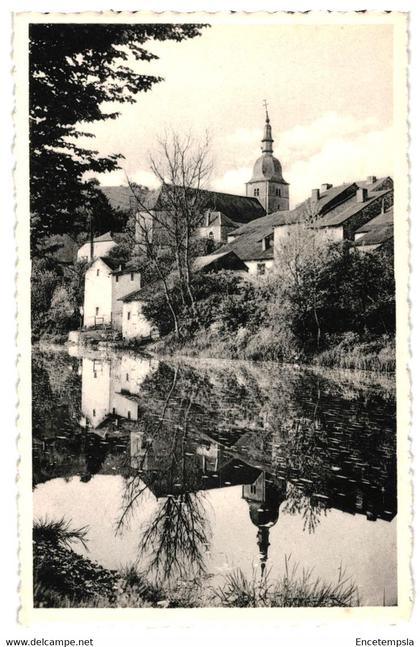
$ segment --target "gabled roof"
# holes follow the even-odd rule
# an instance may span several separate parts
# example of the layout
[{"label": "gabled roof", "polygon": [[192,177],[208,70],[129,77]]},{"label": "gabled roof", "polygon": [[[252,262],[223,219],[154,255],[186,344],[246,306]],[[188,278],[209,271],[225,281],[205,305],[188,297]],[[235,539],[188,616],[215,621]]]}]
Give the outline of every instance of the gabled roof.
[{"label": "gabled roof", "polygon": [[[219,212],[235,223],[241,224],[265,216],[265,211],[258,199],[253,197],[242,196],[201,189],[198,190],[200,206],[203,210],[209,209],[214,212]],[[182,192],[185,190],[181,187],[164,184],[159,189],[149,192],[145,200],[145,208],[149,210],[164,210],[168,209],[168,192],[172,190]],[[191,194],[195,195],[197,190],[191,189]]]},{"label": "gabled roof", "polygon": [[107,232],[94,238],[94,242],[113,242],[114,240],[111,230]]},{"label": "gabled roof", "polygon": [[226,262],[226,269],[231,262],[243,265],[243,269],[247,270],[246,266],[233,250],[227,250],[223,252],[218,251],[217,253],[198,257],[194,259],[192,268],[194,272],[213,267],[221,270]]},{"label": "gabled roof", "polygon": [[99,256],[101,257],[96,257],[91,261],[90,266],[90,267],[94,265],[97,261],[101,261],[106,265],[108,266],[110,270],[114,270],[118,269],[120,265],[120,261],[115,260],[106,256],[107,257]]},{"label": "gabled roof", "polygon": [[380,214],[357,229],[355,233],[365,233],[374,229],[377,227],[381,227],[385,225],[393,225],[393,207],[392,207],[385,212]]},{"label": "gabled roof", "polygon": [[273,248],[262,251],[262,239],[273,233],[273,227],[282,222],[285,213],[289,214],[291,212],[276,212],[257,219],[235,230],[235,238],[232,242],[228,243],[219,249],[217,253],[231,251],[235,252],[240,259],[245,260],[255,260],[267,258],[273,258]]},{"label": "gabled roof", "polygon": [[393,225],[385,225],[376,227],[370,231],[353,243],[354,246],[362,246],[360,247],[371,245],[380,245],[393,238]]},{"label": "gabled roof", "polygon": [[338,226],[344,223],[350,218],[367,207],[369,205],[385,196],[385,195],[392,190],[387,190],[383,191],[379,191],[369,194],[365,202],[358,202],[354,196],[352,199],[348,200],[348,206],[342,209],[333,209],[314,223],[314,227],[319,228],[333,226]]},{"label": "gabled roof", "polygon": [[389,183],[389,182],[393,184],[391,176],[385,176],[380,178],[376,178],[374,182],[370,181],[370,178],[363,181],[358,181],[357,184],[360,188],[367,188],[371,192],[379,190],[383,188],[384,183]]}]

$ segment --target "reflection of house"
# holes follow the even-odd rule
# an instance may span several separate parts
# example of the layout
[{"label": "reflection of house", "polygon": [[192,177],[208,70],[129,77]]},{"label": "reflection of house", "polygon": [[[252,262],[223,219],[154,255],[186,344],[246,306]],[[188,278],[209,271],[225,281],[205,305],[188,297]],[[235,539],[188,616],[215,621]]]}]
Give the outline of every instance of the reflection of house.
[{"label": "reflection of house", "polygon": [[108,258],[96,258],[87,270],[85,276],[85,285],[83,319],[84,327],[88,328],[103,325],[111,327],[121,332],[123,310],[121,297],[140,288],[141,282],[141,276],[139,272],[128,266],[124,268],[118,263]]},{"label": "reflection of house", "polygon": [[138,398],[144,380],[156,370],[157,365],[155,360],[148,358],[143,358],[124,354],[112,360],[83,358],[82,363],[82,395],[81,408],[84,418],[82,424],[93,429],[98,429],[110,420],[114,420],[120,417],[129,420],[137,420],[139,411]]}]

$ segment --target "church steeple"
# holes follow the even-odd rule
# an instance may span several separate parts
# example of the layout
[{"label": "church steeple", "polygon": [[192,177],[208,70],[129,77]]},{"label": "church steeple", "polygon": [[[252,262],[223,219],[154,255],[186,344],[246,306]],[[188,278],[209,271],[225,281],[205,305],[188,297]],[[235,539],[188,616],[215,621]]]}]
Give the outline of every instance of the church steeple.
[{"label": "church steeple", "polygon": [[262,154],[257,160],[254,165],[252,178],[246,185],[246,195],[257,198],[264,208],[267,214],[277,211],[289,210],[289,186],[282,176],[282,168],[279,160],[273,154],[273,143],[272,130],[268,110],[268,106],[267,101],[264,101],[265,111],[265,120],[261,150]]},{"label": "church steeple", "polygon": [[268,105],[266,101],[264,103],[265,107],[266,115],[264,130],[264,133],[262,141],[262,152],[264,153],[273,154],[273,143],[274,141],[272,137],[272,133],[270,121],[268,113]]}]

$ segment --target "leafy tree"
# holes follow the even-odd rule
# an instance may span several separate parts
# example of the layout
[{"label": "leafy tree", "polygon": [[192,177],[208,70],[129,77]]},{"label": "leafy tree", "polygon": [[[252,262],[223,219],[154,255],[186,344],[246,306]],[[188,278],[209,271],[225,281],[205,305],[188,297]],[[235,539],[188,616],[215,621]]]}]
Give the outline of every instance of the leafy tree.
[{"label": "leafy tree", "polygon": [[100,173],[118,168],[119,154],[102,156],[95,150],[78,146],[77,139],[88,134],[82,131],[80,124],[115,119],[119,112],[106,112],[102,106],[108,102],[133,103],[138,92],[150,90],[160,77],[137,73],[129,64],[133,61],[150,61],[158,57],[145,49],[144,44],[151,40],[170,40],[179,41],[197,36],[202,26],[191,24],[51,24],[42,23],[29,25],[30,139],[31,240],[33,251],[41,238],[54,233],[73,232],[79,227],[86,229],[86,217],[101,199],[98,187],[83,180],[87,172]]}]

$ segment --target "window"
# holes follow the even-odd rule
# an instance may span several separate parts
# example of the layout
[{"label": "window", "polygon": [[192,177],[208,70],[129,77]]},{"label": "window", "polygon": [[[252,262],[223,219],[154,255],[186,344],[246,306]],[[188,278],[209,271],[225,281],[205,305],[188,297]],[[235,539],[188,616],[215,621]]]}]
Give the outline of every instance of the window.
[{"label": "window", "polygon": [[93,409],[93,417],[97,416],[96,415],[96,409]]},{"label": "window", "polygon": [[134,274],[132,271],[130,275],[130,280],[133,281],[134,281]]},{"label": "window", "polygon": [[113,416],[114,415],[116,414],[116,410],[115,407],[113,407],[112,412]]},{"label": "window", "polygon": [[95,310],[95,315],[98,316],[99,312],[99,307],[96,307]]},{"label": "window", "polygon": [[266,270],[266,268],[265,263],[258,263],[257,266],[257,274],[260,275],[264,275]]},{"label": "window", "polygon": [[118,283],[119,281],[119,277],[117,274],[115,277],[115,282]]},{"label": "window", "polygon": [[130,320],[131,316],[131,312],[129,312],[131,311],[127,312],[127,320]]},{"label": "window", "polygon": [[256,485],[254,484],[253,483],[250,487],[251,494],[256,494]]},{"label": "window", "polygon": [[128,410],[127,415],[128,420],[132,419],[131,418],[131,412],[129,411]]},{"label": "window", "polygon": [[98,268],[96,271],[96,276],[99,276],[100,272],[100,271]]},{"label": "window", "polygon": [[211,230],[208,235],[208,238],[211,240],[215,239],[214,238],[214,234]]},{"label": "window", "polygon": [[257,197],[259,196],[259,188],[255,188],[254,191],[254,196]]}]

